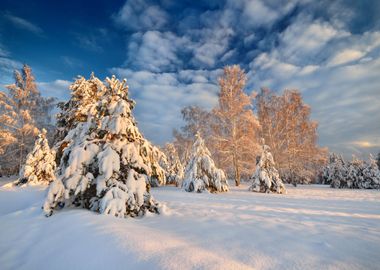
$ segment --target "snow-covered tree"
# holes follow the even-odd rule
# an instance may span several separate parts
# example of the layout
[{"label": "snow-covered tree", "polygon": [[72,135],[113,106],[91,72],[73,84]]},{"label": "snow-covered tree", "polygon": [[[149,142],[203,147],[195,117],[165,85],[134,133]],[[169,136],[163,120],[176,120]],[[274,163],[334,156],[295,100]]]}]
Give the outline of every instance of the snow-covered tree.
[{"label": "snow-covered tree", "polygon": [[264,139],[262,139],[262,149],[261,154],[257,163],[255,172],[252,177],[253,182],[249,189],[250,190],[256,192],[268,193],[272,192],[282,194],[287,192],[284,185],[275,166],[274,160],[272,155],[270,151],[270,147],[264,144]]},{"label": "snow-covered tree", "polygon": [[25,164],[20,171],[20,178],[16,184],[48,184],[54,180],[55,178],[56,163],[55,162],[55,151],[50,148],[46,136],[47,132],[44,128],[38,136],[33,149],[27,156]]},{"label": "snow-covered tree", "polygon": [[151,144],[149,141],[145,140],[141,146],[141,148],[140,153],[143,159],[144,163],[149,165],[151,172],[149,176],[149,180],[151,187],[156,187],[167,184],[166,183],[166,178],[165,171],[161,166],[160,161],[166,158],[165,154],[157,147]]},{"label": "snow-covered tree", "polygon": [[177,186],[181,186],[184,175],[184,169],[181,163],[176,150],[175,146],[171,143],[167,143],[164,148],[164,151],[166,155],[165,165],[166,169],[166,178],[167,184],[173,184]]},{"label": "snow-covered tree", "polygon": [[252,99],[244,91],[246,80],[246,74],[236,65],[225,67],[223,76],[219,80],[220,89],[218,106],[212,111],[216,118],[213,130],[213,139],[216,143],[215,147],[220,157],[220,163],[222,168],[226,168],[227,172],[231,172],[235,181],[235,185],[238,186],[242,175],[249,175],[254,168],[254,164],[256,156],[259,152],[260,148],[257,137],[260,127],[259,123],[252,110]]},{"label": "snow-covered tree", "polygon": [[65,139],[66,135],[78,125],[79,123],[87,121],[89,110],[100,98],[104,94],[105,88],[104,83],[92,74],[88,80],[82,76],[78,77],[73,84],[70,85],[71,97],[67,102],[60,102],[58,105],[60,111],[57,115],[56,131],[54,135],[54,146],[57,152],[57,161],[58,163],[68,142]]},{"label": "snow-covered tree", "polygon": [[376,163],[379,169],[380,169],[380,152],[379,152],[376,159]]},{"label": "snow-covered tree", "polygon": [[362,172],[363,174],[363,180],[359,183],[358,184],[359,188],[368,189],[379,189],[380,187],[380,171],[377,165],[375,160],[372,155],[370,155],[369,160],[369,161],[365,166]]},{"label": "snow-covered tree", "polygon": [[[181,130],[174,129],[173,133],[174,139],[173,144],[175,147],[179,157],[182,164],[187,164],[189,160],[195,135],[199,132],[202,136],[204,140],[208,143],[208,149],[213,148],[211,135],[212,123],[215,119],[214,115],[208,111],[197,106],[186,106],[181,110],[182,118],[185,123],[186,124],[179,129]],[[210,149],[215,155],[217,151],[212,151],[215,149]]]},{"label": "snow-covered tree", "polygon": [[[57,178],[51,185],[44,206],[45,215],[51,215],[56,207],[70,204],[106,214],[122,217],[130,216],[134,217],[142,215],[147,211],[158,213],[158,203],[151,197],[149,179],[155,173],[153,168],[157,165],[152,159],[155,155],[154,150],[137,128],[132,112],[135,102],[128,97],[128,87],[125,80],[121,82],[113,76],[112,78],[106,78],[105,83],[97,83],[95,93],[101,98],[95,99],[86,106],[87,118],[75,123],[73,129],[69,131],[63,140],[67,143],[64,147]],[[90,80],[95,79],[94,75]]]},{"label": "snow-covered tree", "polygon": [[377,166],[376,162],[371,155],[368,163],[354,156],[350,162],[346,163],[342,157],[332,153],[329,158],[329,162],[325,168],[323,176],[324,174],[325,183],[329,183],[332,188],[344,188],[367,189],[380,189],[380,171]]},{"label": "snow-covered tree", "polygon": [[192,150],[189,161],[186,167],[185,172],[184,180],[182,186],[186,191],[191,192],[202,192],[207,190],[211,192],[223,192],[228,191],[228,184],[224,172],[216,167],[214,162],[209,151],[205,145],[204,141],[199,133],[197,133],[195,142],[194,142]]}]

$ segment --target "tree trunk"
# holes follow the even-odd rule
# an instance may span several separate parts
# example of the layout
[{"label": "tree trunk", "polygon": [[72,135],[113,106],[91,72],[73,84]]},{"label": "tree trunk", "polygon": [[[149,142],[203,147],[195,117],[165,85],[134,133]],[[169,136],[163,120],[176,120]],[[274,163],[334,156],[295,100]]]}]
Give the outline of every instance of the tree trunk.
[{"label": "tree trunk", "polygon": [[235,185],[238,186],[240,185],[240,173],[237,160],[236,156],[234,155],[233,159],[235,174]]}]

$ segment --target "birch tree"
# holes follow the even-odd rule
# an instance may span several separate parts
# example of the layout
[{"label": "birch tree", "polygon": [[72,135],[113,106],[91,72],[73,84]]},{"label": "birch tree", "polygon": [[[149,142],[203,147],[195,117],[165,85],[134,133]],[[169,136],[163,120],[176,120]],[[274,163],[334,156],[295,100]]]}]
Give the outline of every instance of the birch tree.
[{"label": "birch tree", "polygon": [[214,148],[218,149],[220,166],[234,176],[236,186],[239,186],[242,175],[250,176],[255,167],[256,155],[260,152],[260,147],[258,141],[259,123],[252,110],[252,97],[248,96],[244,91],[246,80],[246,76],[243,70],[238,65],[224,67],[224,75],[219,78],[219,83],[220,89],[218,106],[212,111],[215,118],[213,125],[213,138],[216,144]]},{"label": "birch tree", "polygon": [[263,89],[257,99],[258,116],[262,129],[262,136],[270,147],[275,158],[280,172],[281,178],[288,182],[299,183],[310,183],[315,175],[318,168],[326,162],[327,150],[319,147],[317,144],[317,132],[318,122],[310,120],[310,107],[303,102],[301,94],[295,90],[287,90],[280,96],[275,94],[267,89]]},{"label": "birch tree", "polygon": [[21,72],[16,70],[14,74],[15,83],[6,86],[6,91],[0,93],[0,157],[2,170],[12,174],[18,172],[25,160],[26,156],[33,146],[35,137],[38,133],[40,128],[46,126],[49,121],[49,113],[53,105],[54,100],[42,98],[36,86],[35,79],[29,66],[24,65]]}]

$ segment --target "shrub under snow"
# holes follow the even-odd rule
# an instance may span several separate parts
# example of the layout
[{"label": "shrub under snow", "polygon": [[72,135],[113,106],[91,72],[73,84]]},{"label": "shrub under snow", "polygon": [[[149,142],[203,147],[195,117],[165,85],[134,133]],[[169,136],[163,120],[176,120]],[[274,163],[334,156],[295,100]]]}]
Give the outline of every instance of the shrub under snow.
[{"label": "shrub under snow", "polygon": [[257,164],[255,173],[252,175],[253,182],[249,190],[256,192],[268,193],[272,192],[281,194],[286,193],[285,187],[283,183],[275,166],[274,160],[272,155],[270,152],[270,146],[263,144],[260,159]]},{"label": "shrub under snow", "polygon": [[206,190],[213,192],[223,192],[228,191],[228,184],[224,172],[216,167],[214,162],[211,157],[211,155],[199,133],[196,133],[196,140],[193,146],[189,161],[186,167],[184,180],[182,186],[186,191],[191,192],[202,192]]},{"label": "shrub under snow", "polygon": [[76,123],[74,129],[68,132],[63,141],[66,146],[63,150],[60,167],[56,181],[51,184],[44,206],[44,210],[49,217],[57,206],[72,205],[85,208],[105,214],[121,217],[131,216],[133,217],[143,215],[147,211],[158,213],[158,204],[152,197],[150,193],[150,186],[148,178],[159,173],[155,158],[154,148],[140,133],[131,112],[136,102],[128,98],[128,87],[125,80],[121,82],[114,77],[106,79],[106,83],[97,86],[100,97],[90,105],[87,105],[87,121]]},{"label": "shrub under snow", "polygon": [[20,173],[20,179],[15,183],[19,185],[22,184],[48,184],[55,179],[55,171],[56,167],[55,158],[55,151],[50,149],[46,136],[47,132],[44,128],[35,142],[33,150],[28,154],[26,160],[25,165],[21,168]]}]

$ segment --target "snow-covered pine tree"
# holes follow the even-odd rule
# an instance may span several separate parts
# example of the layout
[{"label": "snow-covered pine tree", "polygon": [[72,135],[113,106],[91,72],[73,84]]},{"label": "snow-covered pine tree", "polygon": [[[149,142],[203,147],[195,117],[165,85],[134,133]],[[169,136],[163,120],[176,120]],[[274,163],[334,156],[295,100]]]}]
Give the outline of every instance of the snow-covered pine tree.
[{"label": "snow-covered pine tree", "polygon": [[370,189],[379,189],[380,187],[380,171],[377,165],[375,160],[372,155],[370,155],[369,160],[369,161],[365,166],[362,172],[363,172],[363,181],[358,184],[359,188]]},{"label": "snow-covered pine tree", "polygon": [[167,184],[173,184],[177,186],[181,186],[184,175],[184,169],[181,163],[175,147],[172,143],[167,143],[164,148],[164,151],[166,155],[166,180]]},{"label": "snow-covered pine tree", "polygon": [[333,188],[342,188],[347,186],[346,179],[348,173],[347,169],[347,165],[342,156],[340,154],[339,156],[335,154],[335,157],[331,160],[333,160],[333,162],[330,167],[329,176],[328,180],[327,180]]},{"label": "snow-covered pine tree", "polygon": [[141,148],[140,153],[142,157],[145,164],[148,164],[151,170],[151,173],[148,178],[151,186],[156,187],[167,184],[166,183],[166,179],[165,170],[161,167],[160,162],[162,159],[166,159],[166,157],[164,153],[158,148],[150,143],[149,141],[145,140],[142,145]]},{"label": "snow-covered pine tree", "polygon": [[275,166],[274,160],[272,155],[270,151],[270,146],[266,145],[264,139],[262,139],[262,148],[261,155],[257,163],[255,172],[252,177],[253,182],[249,189],[251,191],[257,192],[268,193],[272,192],[282,194],[287,192],[284,185]]},{"label": "snow-covered pine tree", "polygon": [[184,180],[182,186],[186,191],[191,192],[202,192],[207,190],[211,192],[223,192],[228,191],[228,184],[224,172],[216,167],[214,162],[211,157],[211,155],[204,143],[204,141],[199,133],[195,135],[196,139],[193,145],[192,150],[189,161],[186,167]]},{"label": "snow-covered pine tree", "polygon": [[105,84],[97,84],[96,94],[101,98],[87,106],[87,120],[76,123],[74,129],[70,130],[64,139],[67,143],[63,151],[57,178],[51,185],[44,206],[44,210],[47,216],[52,214],[57,205],[61,207],[71,204],[105,214],[113,215],[118,217],[137,216],[143,215],[148,211],[158,213],[158,204],[152,197],[150,193],[150,185],[148,179],[152,174],[152,162],[146,157],[152,157],[150,145],[139,131],[131,111],[136,103],[128,97],[128,87],[125,80],[121,82],[113,76],[105,79]]},{"label": "snow-covered pine tree", "polygon": [[35,142],[33,150],[27,155],[26,162],[20,171],[20,179],[16,183],[17,185],[26,184],[48,184],[54,180],[55,178],[56,163],[55,162],[55,151],[50,148],[46,136],[47,132],[44,128]]},{"label": "snow-covered pine tree", "polygon": [[328,184],[332,186],[332,187],[336,187],[339,188],[347,173],[346,165],[342,157],[334,153],[330,153],[328,160],[328,162],[324,168],[322,176],[323,179],[322,184]]},{"label": "snow-covered pine tree", "polygon": [[87,121],[89,110],[100,98],[105,90],[103,82],[96,77],[95,77],[93,72],[87,81],[83,76],[79,76],[74,83],[70,85],[71,97],[67,102],[61,102],[57,104],[61,111],[57,115],[56,131],[54,135],[54,147],[57,153],[57,162],[59,162],[64,150],[68,143],[65,138],[69,131],[74,129],[78,123],[85,122]]},{"label": "snow-covered pine tree", "polygon": [[379,169],[380,169],[380,152],[379,152],[376,158],[376,163]]}]

